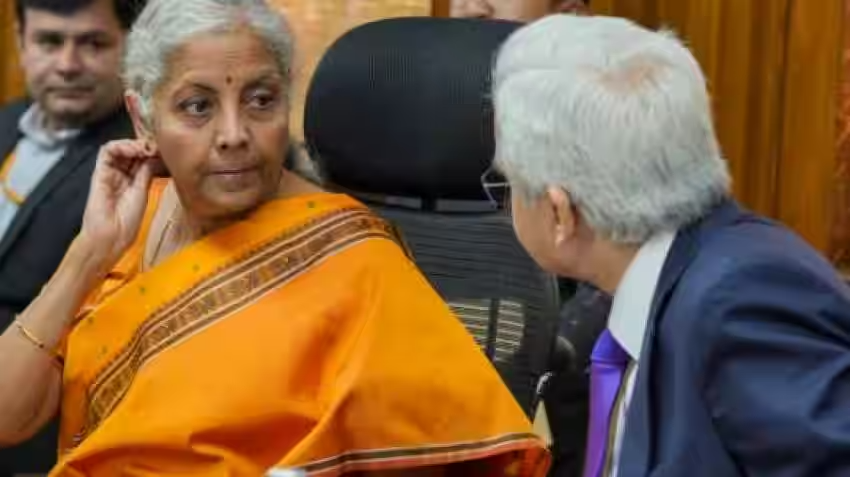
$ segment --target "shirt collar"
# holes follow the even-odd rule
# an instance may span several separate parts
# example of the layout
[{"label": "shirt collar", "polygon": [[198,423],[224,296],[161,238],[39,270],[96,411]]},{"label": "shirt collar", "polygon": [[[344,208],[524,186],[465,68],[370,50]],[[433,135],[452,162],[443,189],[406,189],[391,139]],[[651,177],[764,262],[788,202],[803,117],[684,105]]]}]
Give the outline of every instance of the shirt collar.
[{"label": "shirt collar", "polygon": [[45,122],[45,116],[43,111],[35,102],[24,114],[19,121],[19,128],[22,134],[31,140],[46,148],[64,147],[70,141],[79,135],[80,129],[68,129],[56,131],[47,130],[44,126]]},{"label": "shirt collar", "polygon": [[608,321],[608,328],[615,339],[635,361],[639,360],[647,324],[650,317],[651,308],[662,269],[670,249],[676,236],[676,232],[664,232],[655,235],[642,245],[626,271],[615,293]]}]

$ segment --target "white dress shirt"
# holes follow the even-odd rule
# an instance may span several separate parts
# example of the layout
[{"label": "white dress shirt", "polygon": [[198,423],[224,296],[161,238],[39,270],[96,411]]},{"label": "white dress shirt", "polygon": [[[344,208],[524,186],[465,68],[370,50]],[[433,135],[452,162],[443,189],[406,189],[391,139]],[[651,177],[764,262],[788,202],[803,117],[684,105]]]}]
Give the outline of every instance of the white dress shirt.
[{"label": "white dress shirt", "polygon": [[615,412],[616,432],[609,477],[616,477],[619,467],[619,456],[621,451],[626,414],[633,394],[644,337],[660,275],[675,237],[675,231],[656,234],[641,247],[623,277],[615,293],[607,325],[613,337],[623,348],[631,358],[631,370],[625,375],[623,398]]}]

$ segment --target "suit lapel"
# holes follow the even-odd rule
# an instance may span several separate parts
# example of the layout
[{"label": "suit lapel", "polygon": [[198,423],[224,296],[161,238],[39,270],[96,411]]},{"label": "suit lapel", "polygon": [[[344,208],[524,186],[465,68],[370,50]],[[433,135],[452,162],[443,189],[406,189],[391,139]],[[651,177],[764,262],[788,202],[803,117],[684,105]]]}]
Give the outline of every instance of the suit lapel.
[{"label": "suit lapel", "polygon": [[[10,134],[1,138],[0,139],[0,164],[4,163],[8,157],[10,153],[14,151],[20,138],[20,133],[15,134]],[[0,130],[4,130],[5,125],[0,125]]]},{"label": "suit lapel", "polygon": [[[20,119],[26,111],[28,107],[27,103],[22,101],[14,104],[5,109],[0,117],[0,131],[11,131],[12,133],[0,135],[0,164],[5,163],[11,153],[15,150],[22,135],[20,131],[19,124]],[[8,247],[4,244],[10,242],[5,239],[9,234],[7,233],[0,245],[0,252]],[[0,255],[0,259],[5,255],[5,251]]]},{"label": "suit lapel", "polygon": [[7,107],[0,116],[0,163],[4,162],[7,157],[15,148],[21,136],[19,129],[18,123],[21,117],[27,109],[27,105],[23,101]]},{"label": "suit lapel", "polygon": [[62,159],[55,165],[39,183],[26,200],[15,216],[0,244],[0,260],[4,259],[28,225],[35,211],[64,180],[86,160],[96,154],[101,144],[113,138],[120,137],[126,133],[131,134],[131,125],[123,109],[85,131],[82,135],[71,143]]},{"label": "suit lapel", "polygon": [[653,359],[655,355],[653,347],[659,317],[666,306],[666,302],[676,283],[692,260],[695,250],[693,236],[687,231],[679,232],[671,248],[660,276],[648,321],[638,367],[638,373],[631,401],[629,405],[620,459],[619,476],[625,477],[648,476],[654,450],[653,417]]},{"label": "suit lapel", "polygon": [[746,216],[733,201],[727,201],[719,206],[703,220],[679,232],[670,250],[658,282],[644,339],[639,366],[639,370],[628,412],[620,459],[621,464],[618,473],[619,477],[642,477],[650,474],[651,458],[654,452],[654,427],[657,417],[653,415],[653,406],[654,370],[653,361],[656,356],[654,349],[656,331],[677,283],[698,254],[700,238],[708,231],[728,225]]},{"label": "suit lapel", "polygon": [[65,155],[48,173],[39,183],[28,197],[15,216],[0,244],[0,260],[3,260],[25,229],[38,207],[49,195],[84,159],[94,152],[94,146],[88,145],[76,148],[71,147]]}]

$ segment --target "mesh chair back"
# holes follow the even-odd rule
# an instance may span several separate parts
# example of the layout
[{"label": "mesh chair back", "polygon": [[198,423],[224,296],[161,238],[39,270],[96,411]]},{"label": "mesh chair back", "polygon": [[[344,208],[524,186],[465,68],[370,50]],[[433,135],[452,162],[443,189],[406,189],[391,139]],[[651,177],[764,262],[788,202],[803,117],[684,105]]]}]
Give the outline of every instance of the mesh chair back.
[{"label": "mesh chair back", "polygon": [[349,32],[332,46],[318,66],[308,94],[305,115],[305,140],[329,183],[363,200],[398,227],[420,268],[461,319],[491,359],[522,406],[531,414],[537,380],[546,370],[556,330],[559,301],[555,279],[538,268],[516,240],[508,215],[491,204],[481,187],[481,176],[490,165],[494,147],[492,108],[489,101],[490,72],[497,47],[519,25],[507,22],[421,18],[404,18],[371,23]]}]

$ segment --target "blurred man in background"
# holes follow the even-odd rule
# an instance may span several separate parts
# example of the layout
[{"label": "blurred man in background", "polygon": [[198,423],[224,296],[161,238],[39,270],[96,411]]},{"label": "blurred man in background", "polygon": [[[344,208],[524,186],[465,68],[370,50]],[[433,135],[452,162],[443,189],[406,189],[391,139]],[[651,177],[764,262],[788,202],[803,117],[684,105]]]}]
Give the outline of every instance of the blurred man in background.
[{"label": "blurred man in background", "polygon": [[[609,295],[588,284],[575,285],[572,280],[561,280],[562,295],[567,298],[561,311],[559,333],[555,340],[554,353],[550,368],[551,373],[541,390],[547,413],[548,421],[554,440],[552,477],[577,477],[581,475],[586,437],[586,424],[588,420],[589,380],[586,370],[590,363],[590,354],[596,339],[604,329],[610,311],[612,300]],[[550,14],[559,13],[590,14],[589,0],[451,0],[451,16],[465,18],[487,18],[528,22]]]},{"label": "blurred man in background", "polygon": [[[27,89],[27,97],[0,109],[0,267],[0,330],[5,329],[36,295],[55,270],[78,230],[88,193],[90,178],[100,146],[110,140],[133,136],[132,128],[123,106],[123,85],[119,74],[126,34],[143,4],[144,0],[16,0],[18,51]],[[0,450],[0,477],[18,473],[47,472],[54,464],[57,446],[55,428],[49,430],[23,446]]]}]

